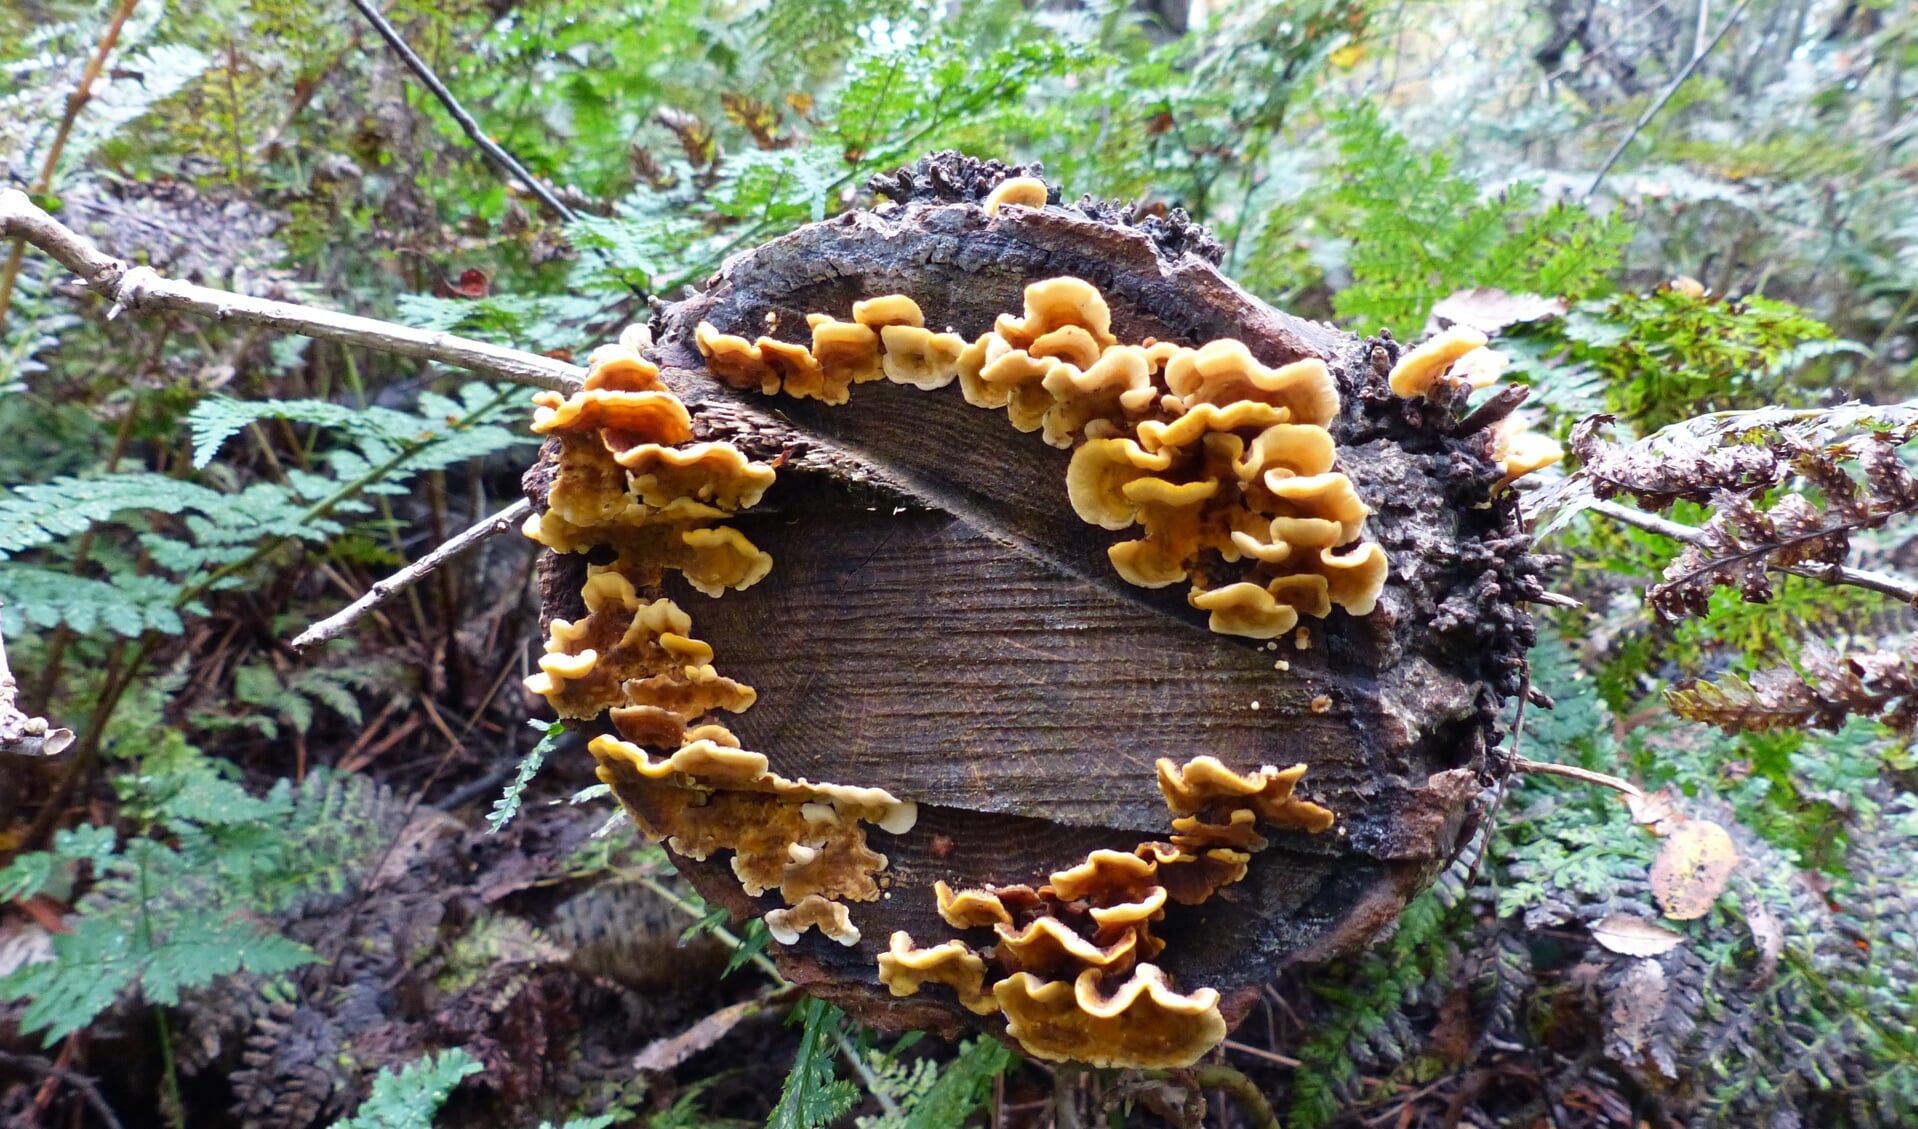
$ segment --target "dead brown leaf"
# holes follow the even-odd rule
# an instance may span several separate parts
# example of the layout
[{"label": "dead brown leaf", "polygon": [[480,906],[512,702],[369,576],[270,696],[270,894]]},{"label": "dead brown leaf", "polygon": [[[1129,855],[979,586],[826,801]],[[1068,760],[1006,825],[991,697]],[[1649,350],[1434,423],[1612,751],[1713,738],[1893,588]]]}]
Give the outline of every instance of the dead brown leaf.
[{"label": "dead brown leaf", "polygon": [[667,1071],[720,1041],[739,1023],[763,1010],[797,994],[797,988],[787,988],[769,995],[739,1002],[712,1013],[677,1035],[656,1040],[646,1046],[634,1060],[634,1070]]},{"label": "dead brown leaf", "polygon": [[1642,1061],[1651,1043],[1656,1026],[1663,1015],[1668,1001],[1669,989],[1663,967],[1655,960],[1641,959],[1633,962],[1612,997],[1611,1026],[1606,1050],[1616,1060],[1633,1066]]},{"label": "dead brown leaf", "polygon": [[1655,836],[1662,837],[1669,834],[1677,824],[1681,823],[1685,818],[1678,810],[1676,795],[1667,787],[1651,793],[1636,795],[1627,794],[1623,797],[1634,822],[1644,826]]},{"label": "dead brown leaf", "polygon": [[1612,952],[1635,957],[1650,957],[1668,952],[1685,942],[1685,936],[1653,922],[1623,912],[1611,914],[1590,926],[1593,938],[1603,947]]}]

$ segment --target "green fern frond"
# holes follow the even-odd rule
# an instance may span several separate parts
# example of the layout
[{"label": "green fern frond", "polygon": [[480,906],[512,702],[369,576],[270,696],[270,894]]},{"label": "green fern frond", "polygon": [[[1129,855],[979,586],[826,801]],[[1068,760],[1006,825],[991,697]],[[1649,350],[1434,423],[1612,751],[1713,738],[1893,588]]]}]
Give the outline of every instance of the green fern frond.
[{"label": "green fern frond", "polygon": [[819,1129],[847,1113],[858,1102],[858,1092],[851,1082],[836,1077],[833,1058],[834,1034],[844,1017],[840,1010],[818,999],[810,997],[795,1007],[789,1022],[798,1021],[802,1026],[800,1045],[778,1101],[767,1122],[768,1129]]},{"label": "green fern frond", "polygon": [[1481,286],[1575,298],[1593,291],[1616,266],[1630,234],[1629,225],[1561,202],[1540,210],[1537,186],[1520,182],[1496,196],[1484,197],[1477,185],[1455,173],[1450,159],[1442,153],[1421,156],[1367,102],[1333,117],[1343,176],[1329,195],[1332,211],[1349,215],[1351,285],[1334,296],[1335,309],[1362,334],[1387,329],[1404,340],[1416,336],[1435,302],[1459,290]]},{"label": "green fern frond", "polygon": [[373,1082],[370,1095],[352,1117],[335,1123],[333,1129],[430,1129],[435,1115],[453,1089],[465,1078],[482,1070],[483,1066],[459,1047],[426,1056],[395,1074],[391,1069],[382,1069]]}]

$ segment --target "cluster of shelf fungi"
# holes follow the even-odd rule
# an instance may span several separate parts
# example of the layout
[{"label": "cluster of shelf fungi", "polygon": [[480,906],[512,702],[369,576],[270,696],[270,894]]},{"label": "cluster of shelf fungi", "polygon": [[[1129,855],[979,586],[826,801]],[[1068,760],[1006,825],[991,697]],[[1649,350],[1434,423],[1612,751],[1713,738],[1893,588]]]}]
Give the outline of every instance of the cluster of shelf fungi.
[{"label": "cluster of shelf fungi", "polygon": [[1518,689],[1538,577],[1508,484],[1559,454],[1506,413],[1462,410],[1502,365],[1477,333],[1456,328],[1411,351],[1270,310],[1218,274],[1216,241],[1180,217],[1145,217],[1089,200],[1067,205],[1034,171],[942,153],[879,183],[893,202],[803,229],[730,260],[707,285],[595,353],[582,391],[540,394],[534,427],[550,440],[527,482],[537,507],[525,533],[544,545],[545,653],[529,686],[592,736],[601,777],[709,901],[765,920],[787,976],[875,1023],[946,1030],[983,1024],[1041,1059],[1138,1068],[1188,1066],[1218,1044],[1278,966],[1362,945],[1441,869],[1477,825],[1479,793],[1505,771],[1496,749],[1496,712]]}]

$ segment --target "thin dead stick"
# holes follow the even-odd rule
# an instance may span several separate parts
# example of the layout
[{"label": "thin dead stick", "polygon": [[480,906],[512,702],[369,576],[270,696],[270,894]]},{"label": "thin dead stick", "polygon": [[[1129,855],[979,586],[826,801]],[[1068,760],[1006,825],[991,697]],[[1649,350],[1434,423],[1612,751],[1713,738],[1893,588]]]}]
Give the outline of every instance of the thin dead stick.
[{"label": "thin dead stick", "polygon": [[1659,98],[1645,110],[1627,133],[1613,148],[1584,194],[1587,199],[1595,195],[1608,173],[1640,133],[1665,107],[1688,80],[1697,67],[1717,46],[1742,15],[1751,0],[1740,0],[1716,35],[1702,49],[1695,52]]},{"label": "thin dead stick", "polygon": [[122,1129],[122,1125],[100,1092],[93,1079],[82,1073],[49,1061],[40,1056],[16,1054],[0,1051],[0,1067],[8,1067],[64,1083],[73,1088],[100,1119],[101,1124],[111,1129]]},{"label": "thin dead stick", "polygon": [[503,510],[475,524],[400,571],[374,584],[365,594],[341,611],[311,626],[292,641],[291,646],[298,651],[335,639],[371,611],[486,539],[516,527],[531,513],[531,502],[523,499]]},{"label": "thin dead stick", "polygon": [[[1918,584],[1904,578],[1883,573],[1844,566],[1824,566],[1800,564],[1787,566],[1767,565],[1791,574],[1835,584],[1844,584],[1876,591],[1908,603],[1918,603]],[[1586,508],[1608,518],[1691,545],[1707,546],[1706,538],[1697,528],[1613,502],[1595,500],[1587,504]]]},{"label": "thin dead stick", "polygon": [[45,718],[29,716],[16,705],[18,687],[9,667],[5,650],[4,637],[0,637],[0,754],[36,757],[57,755],[73,743],[75,735],[70,729],[52,726]]},{"label": "thin dead stick", "polygon": [[[431,68],[410,46],[399,33],[368,0],[351,0],[355,6],[455,121],[473,144],[503,173],[522,182],[537,199],[569,224],[579,218],[577,213],[557,197],[542,180],[536,177],[510,152],[487,135],[478,123]],[[642,303],[649,297],[646,291],[629,280],[625,285]],[[593,254],[610,267],[613,263],[605,248],[594,247]]]},{"label": "thin dead stick", "polygon": [[1636,799],[1644,799],[1643,791],[1626,780],[1603,773],[1568,765],[1534,761],[1521,757],[1514,757],[1511,762],[1513,770],[1524,773],[1559,776],[1609,788]]},{"label": "thin dead stick", "polygon": [[0,190],[0,238],[19,238],[43,251],[77,275],[88,288],[116,303],[109,317],[124,309],[143,314],[182,313],[209,320],[234,322],[448,365],[511,382],[570,392],[581,387],[585,370],[549,358],[441,332],[424,331],[368,318],[248,296],[164,278],[149,268],[137,267],[102,253],[90,241],[56,221],[19,190]]},{"label": "thin dead stick", "polygon": [[[98,79],[125,23],[135,9],[137,0],[121,0],[101,41],[89,61],[75,90],[69,95],[62,119],[51,142],[32,190],[37,196],[50,192],[66,144],[81,111],[90,99],[93,85]],[[15,242],[10,249],[4,268],[0,268],[0,326],[5,326],[24,253],[24,242]]]},{"label": "thin dead stick", "polygon": [[1220,1044],[1225,1050],[1246,1054],[1279,1065],[1296,1069],[1304,1065],[1301,1060],[1230,1039],[1225,1039]]},{"label": "thin dead stick", "polygon": [[578,215],[559,199],[509,152],[485,134],[477,122],[432,70],[376,8],[365,0],[352,0],[353,4],[374,27],[381,37],[437,100],[477,148],[502,171],[524,183],[530,192],[565,221],[574,222]]}]

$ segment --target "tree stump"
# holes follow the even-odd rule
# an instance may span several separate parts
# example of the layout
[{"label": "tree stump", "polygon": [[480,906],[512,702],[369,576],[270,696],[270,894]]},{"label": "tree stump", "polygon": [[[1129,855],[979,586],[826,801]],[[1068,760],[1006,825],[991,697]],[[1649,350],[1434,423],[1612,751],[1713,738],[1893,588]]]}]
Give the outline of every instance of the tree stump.
[{"label": "tree stump", "polygon": [[[684,428],[548,402],[553,440],[527,480],[537,510],[546,511],[557,473],[600,474],[597,514],[667,532],[592,535],[553,519],[542,574],[551,676],[532,683],[600,734],[616,733],[597,709],[624,701],[625,754],[596,741],[603,772],[646,832],[673,835],[674,861],[706,899],[739,915],[773,916],[778,965],[793,980],[880,1026],[1006,1031],[1031,1054],[1108,1065],[1183,1065],[1214,1045],[1278,968],[1362,946],[1440,871],[1471,836],[1481,792],[1506,770],[1494,750],[1499,704],[1519,691],[1538,573],[1488,423],[1510,406],[1464,415],[1464,382],[1437,378],[1423,396],[1397,396],[1388,384],[1401,348],[1273,311],[1219,274],[1217,240],[1182,216],[1146,217],[1035,185],[1036,170],[942,154],[874,183],[893,202],[809,226],[729,260],[702,291],[658,308],[638,366],[630,352],[596,359],[599,388],[683,403]],[[1232,339],[1273,369],[1316,358],[1336,385],[1335,467],[1366,507],[1361,536],[1384,553],[1383,588],[1365,615],[1337,606],[1268,638],[1223,633],[1194,598],[1257,563],[1214,545],[1193,559],[1189,583],[1139,587],[1116,572],[1111,547],[1137,535],[1081,520],[1066,485],[1085,432],[1024,434],[956,388],[862,379],[839,402],[805,363],[811,314],[850,328],[855,303],[893,294],[912,298],[928,328],[972,344],[1025,309],[1029,285],[1062,276],[1089,282],[1108,305],[1110,339],[1190,348]],[[650,441],[717,469],[721,443],[770,473],[709,470],[704,525],[666,522],[673,463],[628,459],[623,481],[601,454]],[[772,558],[764,579],[715,533],[717,519]],[[662,598],[686,614],[641,639],[629,625]],[[1180,409],[1161,378],[1137,403],[1163,427]],[[639,604],[604,579],[590,614],[581,591],[607,570],[624,575]],[[594,678],[585,646],[601,656],[600,696],[564,697]],[[606,675],[609,647],[654,657]],[[850,824],[857,840],[785,833]],[[1260,430],[1251,425],[1219,443],[1242,449]],[[722,812],[739,827],[692,833]],[[707,568],[695,541],[733,563]]]}]

